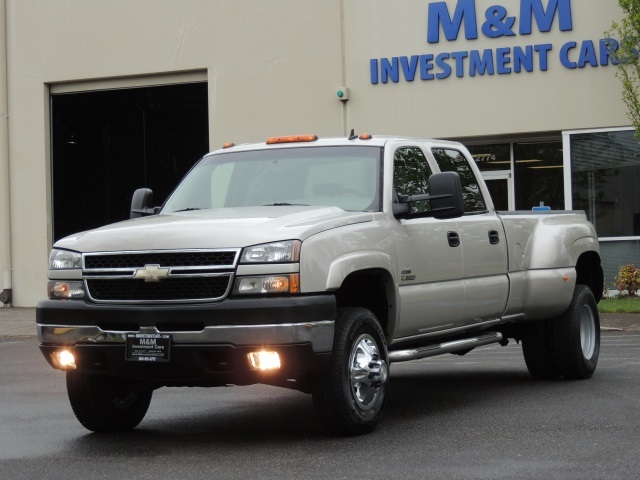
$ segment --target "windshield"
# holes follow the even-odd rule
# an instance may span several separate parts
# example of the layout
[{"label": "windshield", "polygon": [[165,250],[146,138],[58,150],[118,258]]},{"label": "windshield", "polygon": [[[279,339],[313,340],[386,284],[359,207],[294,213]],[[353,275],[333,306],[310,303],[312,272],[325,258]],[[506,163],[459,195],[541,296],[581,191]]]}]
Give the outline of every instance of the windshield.
[{"label": "windshield", "polygon": [[380,211],[381,148],[372,146],[344,146],[338,147],[287,148],[216,154],[205,157],[188,174],[167,201],[161,213],[168,213],[188,210],[269,205],[290,205],[335,206],[350,211]]}]

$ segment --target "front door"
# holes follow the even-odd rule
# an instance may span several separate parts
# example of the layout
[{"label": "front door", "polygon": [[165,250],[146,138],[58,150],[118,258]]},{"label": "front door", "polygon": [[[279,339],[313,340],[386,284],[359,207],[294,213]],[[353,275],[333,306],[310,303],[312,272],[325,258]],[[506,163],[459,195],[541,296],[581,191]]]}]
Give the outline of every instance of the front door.
[{"label": "front door", "polygon": [[[459,244],[456,220],[437,220],[431,217],[424,217],[398,220],[394,218],[389,219],[395,240],[398,264],[398,281],[402,320],[395,335],[397,338],[418,335],[422,335],[460,325],[463,314],[464,299],[462,250]],[[394,155],[394,192],[399,195],[418,195],[427,193],[427,181],[432,171],[422,150],[418,146],[397,148]],[[425,201],[411,203],[411,213],[418,214],[429,210],[429,203]]]}]

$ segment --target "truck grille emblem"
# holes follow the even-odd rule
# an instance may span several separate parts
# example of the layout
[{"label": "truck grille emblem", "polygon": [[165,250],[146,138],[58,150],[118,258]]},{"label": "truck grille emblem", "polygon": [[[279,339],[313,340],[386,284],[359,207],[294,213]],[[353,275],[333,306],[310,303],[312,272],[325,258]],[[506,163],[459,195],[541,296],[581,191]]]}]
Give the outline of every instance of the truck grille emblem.
[{"label": "truck grille emblem", "polygon": [[134,278],[142,278],[146,282],[159,282],[160,279],[168,277],[170,273],[170,268],[160,268],[160,264],[147,264],[144,268],[136,270],[134,274]]}]

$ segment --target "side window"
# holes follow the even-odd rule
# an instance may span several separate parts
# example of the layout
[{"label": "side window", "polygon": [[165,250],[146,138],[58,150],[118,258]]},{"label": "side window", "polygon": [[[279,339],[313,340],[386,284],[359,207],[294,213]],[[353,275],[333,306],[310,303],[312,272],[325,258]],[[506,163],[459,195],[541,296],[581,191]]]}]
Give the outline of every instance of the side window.
[{"label": "side window", "polygon": [[464,155],[460,151],[449,149],[437,149],[431,149],[434,156],[439,167],[442,172],[458,172],[461,182],[465,213],[483,212],[487,210],[479,186],[477,179],[468,162]]},{"label": "side window", "polygon": [[[396,150],[394,157],[394,185],[395,193],[406,195],[419,195],[427,193],[427,182],[432,172],[422,151],[416,147],[404,147]],[[430,208],[428,200],[410,203],[411,213],[419,213],[428,211]]]}]

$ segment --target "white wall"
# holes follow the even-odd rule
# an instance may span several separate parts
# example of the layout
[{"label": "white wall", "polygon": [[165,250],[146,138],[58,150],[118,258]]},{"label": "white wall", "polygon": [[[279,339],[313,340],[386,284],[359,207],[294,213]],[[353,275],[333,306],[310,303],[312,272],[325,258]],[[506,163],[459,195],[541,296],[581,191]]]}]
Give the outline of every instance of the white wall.
[{"label": "white wall", "polygon": [[210,142],[216,148],[226,141],[242,142],[263,140],[274,134],[314,132],[324,136],[343,134],[342,104],[335,99],[335,87],[342,84],[340,4],[338,0],[309,1],[293,0],[249,1],[225,0],[111,0],[107,2],[96,0],[7,0],[9,109],[13,282],[14,306],[33,305],[45,295],[46,267],[50,245],[48,85],[52,83],[200,69],[206,70],[209,82]]},{"label": "white wall", "polygon": [[[543,43],[562,44],[570,40],[599,39],[618,13],[617,0],[573,0],[573,31],[504,38],[466,41],[462,34],[457,42],[426,43],[427,0],[336,0],[108,0],[5,0],[7,9],[11,227],[14,306],[31,306],[45,295],[46,268],[51,229],[49,127],[49,86],[87,80],[84,89],[108,79],[203,70],[209,83],[210,144],[213,149],[225,142],[261,141],[272,135],[311,132],[321,136],[342,135],[351,127],[361,132],[457,137],[628,125],[612,66],[567,71],[552,54],[548,72],[456,78],[428,82],[420,81],[371,85],[368,60],[375,58]],[[335,88],[347,82],[352,97],[345,106],[335,98]],[[499,3],[516,15],[520,0],[503,0]],[[479,16],[497,0],[476,0]],[[452,10],[457,2],[449,0]]]}]

